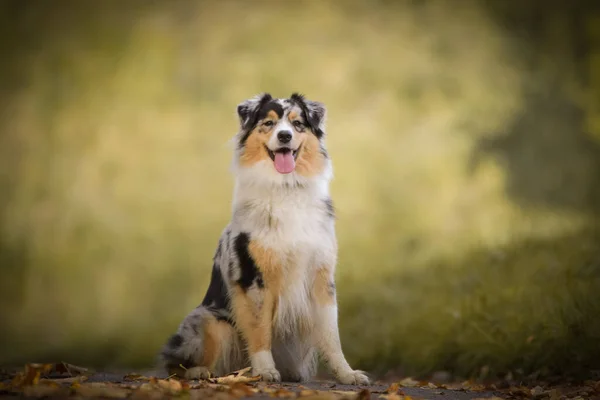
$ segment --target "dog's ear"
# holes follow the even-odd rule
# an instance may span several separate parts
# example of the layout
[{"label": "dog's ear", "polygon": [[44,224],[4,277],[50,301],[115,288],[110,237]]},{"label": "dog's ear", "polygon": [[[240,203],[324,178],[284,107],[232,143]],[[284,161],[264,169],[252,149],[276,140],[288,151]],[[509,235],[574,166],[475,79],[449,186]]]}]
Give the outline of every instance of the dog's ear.
[{"label": "dog's ear", "polygon": [[262,93],[251,98],[241,103],[237,106],[237,113],[240,121],[240,125],[242,130],[249,130],[256,124],[257,120],[258,114],[263,105],[272,100],[272,96],[268,93]]},{"label": "dog's ear", "polygon": [[314,126],[322,132],[324,133],[325,129],[326,116],[327,112],[326,108],[324,104],[320,102],[307,100],[306,102],[307,108],[309,112],[308,114],[309,123]]},{"label": "dog's ear", "polygon": [[327,110],[324,104],[320,102],[306,99],[303,95],[294,92],[291,97],[292,101],[299,105],[303,111],[308,124],[317,137],[323,136],[325,132],[325,126]]}]

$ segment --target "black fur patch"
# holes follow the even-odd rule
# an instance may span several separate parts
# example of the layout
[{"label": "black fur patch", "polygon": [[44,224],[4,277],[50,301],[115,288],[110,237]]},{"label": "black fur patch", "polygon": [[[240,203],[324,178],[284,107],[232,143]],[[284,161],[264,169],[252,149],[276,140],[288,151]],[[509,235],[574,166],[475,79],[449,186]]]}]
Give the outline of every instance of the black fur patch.
[{"label": "black fur patch", "polygon": [[239,261],[240,277],[237,282],[243,290],[247,290],[256,281],[257,285],[262,288],[264,284],[262,275],[251,256],[248,249],[250,238],[247,233],[242,232],[236,237],[234,247],[236,253]]},{"label": "black fur patch", "polygon": [[195,367],[196,365],[191,358],[183,358],[172,355],[171,354],[163,353],[163,356],[166,362],[166,366],[168,370],[171,369],[176,369],[181,368],[180,365],[184,367],[185,369],[189,369]]},{"label": "black fur patch", "polygon": [[[245,103],[238,106],[237,111],[242,123],[242,129],[244,133],[238,144],[239,148],[242,148],[256,124],[266,113],[272,109],[278,112],[275,108],[271,108],[274,104],[278,105],[281,110],[279,115],[283,115],[283,110],[279,104],[273,101],[273,97],[266,92],[261,98],[256,106],[252,107]],[[262,111],[267,108],[267,111]],[[260,115],[264,115],[261,118]]]},{"label": "black fur patch", "polygon": [[176,349],[178,348],[182,345],[183,341],[183,337],[179,334],[173,334],[169,339],[167,343],[168,347],[172,349]]},{"label": "black fur patch", "polygon": [[205,296],[201,304],[204,307],[214,315],[217,320],[231,322],[230,313],[230,303],[227,295],[227,291],[219,265],[216,262],[213,266],[210,283]]},{"label": "black fur patch", "polygon": [[267,103],[263,106],[261,108],[258,113],[258,117],[256,122],[266,117],[270,111],[274,111],[277,114],[278,118],[282,118],[284,113],[284,110],[280,103],[279,103],[275,100],[273,100],[268,103]]},{"label": "black fur patch", "polygon": [[325,208],[326,206],[327,215],[332,218],[335,218],[335,211],[332,200],[331,198],[328,198],[324,200]]},{"label": "black fur patch", "polygon": [[302,117],[307,123],[311,129],[311,130],[320,140],[324,133],[319,127],[321,120],[323,116],[318,114],[317,112],[311,112],[307,104],[303,95],[298,93],[293,93],[290,98],[291,100],[301,108],[302,112]]}]

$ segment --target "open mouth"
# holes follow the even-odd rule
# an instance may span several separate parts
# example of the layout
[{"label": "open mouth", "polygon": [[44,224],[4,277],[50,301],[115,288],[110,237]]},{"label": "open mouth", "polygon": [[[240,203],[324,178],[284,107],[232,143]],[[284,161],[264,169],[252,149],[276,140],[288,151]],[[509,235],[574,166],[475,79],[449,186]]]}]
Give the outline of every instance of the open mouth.
[{"label": "open mouth", "polygon": [[275,168],[279,173],[286,174],[290,173],[294,171],[295,167],[296,160],[300,150],[300,146],[296,151],[289,148],[280,148],[274,151],[270,150],[266,145],[265,147],[268,154],[274,164]]},{"label": "open mouth", "polygon": [[274,151],[271,151],[266,145],[265,148],[266,149],[269,156],[274,162],[275,160],[275,155],[278,153],[284,154],[284,155],[291,152],[293,159],[296,160],[300,149],[299,147],[297,150],[293,150],[289,148],[281,148]]}]

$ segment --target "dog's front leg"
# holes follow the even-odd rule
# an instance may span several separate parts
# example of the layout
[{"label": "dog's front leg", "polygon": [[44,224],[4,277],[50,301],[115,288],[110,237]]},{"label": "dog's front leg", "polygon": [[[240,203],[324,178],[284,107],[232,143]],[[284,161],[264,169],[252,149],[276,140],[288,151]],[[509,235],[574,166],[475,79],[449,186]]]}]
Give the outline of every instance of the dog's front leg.
[{"label": "dog's front leg", "polygon": [[244,339],[251,364],[253,375],[260,375],[264,381],[280,381],[281,377],[275,366],[271,350],[272,324],[274,305],[274,297],[269,291],[255,286],[244,290],[240,287],[236,287],[232,299],[232,307],[235,317],[236,326]]},{"label": "dog's front leg", "polygon": [[316,343],[323,358],[339,382],[344,384],[365,385],[369,384],[369,378],[361,371],[353,370],[348,363],[343,353],[339,335],[337,306],[333,270],[329,268],[322,268],[317,272],[314,287],[316,324],[315,327]]}]

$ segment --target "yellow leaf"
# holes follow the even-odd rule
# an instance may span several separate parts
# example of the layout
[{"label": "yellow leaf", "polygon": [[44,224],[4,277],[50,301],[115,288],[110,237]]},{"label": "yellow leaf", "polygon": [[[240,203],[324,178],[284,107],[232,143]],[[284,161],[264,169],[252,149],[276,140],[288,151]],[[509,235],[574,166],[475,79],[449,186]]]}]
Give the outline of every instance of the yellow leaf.
[{"label": "yellow leaf", "polygon": [[23,389],[23,394],[27,397],[31,397],[38,398],[54,396],[58,395],[61,391],[64,392],[63,395],[68,395],[67,391],[59,385],[56,386],[43,384],[42,385],[28,386]]},{"label": "yellow leaf", "polygon": [[304,389],[299,392],[299,397],[304,397],[318,394],[319,392],[316,390]]},{"label": "yellow leaf", "polygon": [[255,382],[260,381],[261,377],[259,376],[243,376],[252,369],[250,367],[237,371],[233,372],[225,376],[221,377],[214,378],[209,380],[210,382],[222,384],[245,383]]},{"label": "yellow leaf", "polygon": [[410,377],[408,377],[398,382],[400,386],[407,387],[415,387],[419,385],[419,382]]},{"label": "yellow leaf", "polygon": [[386,393],[396,393],[400,389],[400,385],[397,383],[393,383],[386,389]]},{"label": "yellow leaf", "polygon": [[405,398],[405,396],[397,394],[398,393],[391,393],[387,394],[383,394],[379,396],[379,398],[387,400],[404,400]]}]

